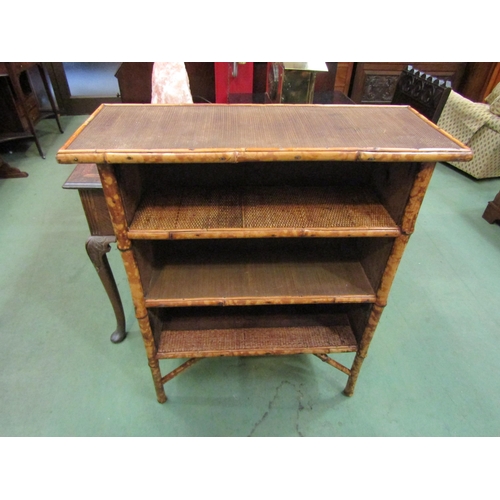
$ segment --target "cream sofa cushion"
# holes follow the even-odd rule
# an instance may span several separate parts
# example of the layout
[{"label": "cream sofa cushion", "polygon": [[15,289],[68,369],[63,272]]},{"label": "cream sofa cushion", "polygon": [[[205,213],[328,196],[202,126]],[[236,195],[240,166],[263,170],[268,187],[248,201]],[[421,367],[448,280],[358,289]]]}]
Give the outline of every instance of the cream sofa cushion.
[{"label": "cream sofa cushion", "polygon": [[500,116],[500,97],[499,95],[490,105],[490,109],[491,113],[496,114],[494,115]]},{"label": "cream sofa cushion", "polygon": [[[472,102],[452,90],[438,122],[438,126],[472,149],[474,157],[470,162],[447,162],[477,179],[495,177],[500,177],[500,117],[492,112],[490,104]],[[499,95],[493,102],[498,107]],[[500,86],[496,85],[494,92],[500,90]]]},{"label": "cream sofa cushion", "polygon": [[438,126],[443,129],[462,142],[467,144],[475,133],[480,129],[489,118],[490,113],[488,104],[476,103],[465,98],[452,90],[450,94],[442,113],[438,122]]}]

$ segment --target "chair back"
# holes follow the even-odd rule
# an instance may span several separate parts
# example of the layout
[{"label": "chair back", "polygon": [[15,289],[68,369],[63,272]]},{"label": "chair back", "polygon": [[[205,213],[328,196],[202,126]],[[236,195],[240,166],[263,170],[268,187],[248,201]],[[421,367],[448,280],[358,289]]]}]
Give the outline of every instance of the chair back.
[{"label": "chair back", "polygon": [[452,89],[451,82],[446,80],[442,80],[422,72],[410,65],[408,65],[402,72],[397,83],[394,95],[391,104],[400,105],[409,105],[432,122],[437,123],[445,104]]}]

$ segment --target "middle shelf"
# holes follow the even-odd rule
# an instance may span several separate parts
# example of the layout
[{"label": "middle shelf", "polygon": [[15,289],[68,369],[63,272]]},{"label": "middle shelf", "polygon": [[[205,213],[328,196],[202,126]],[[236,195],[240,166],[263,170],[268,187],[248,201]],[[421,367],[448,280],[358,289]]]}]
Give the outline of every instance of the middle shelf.
[{"label": "middle shelf", "polygon": [[394,240],[389,238],[310,239],[305,237],[292,239],[230,240],[136,241],[135,246],[144,286],[146,307],[214,306],[245,305],[345,303],[374,303],[382,270],[381,266],[373,264],[367,255],[374,247],[379,253],[388,255]]}]

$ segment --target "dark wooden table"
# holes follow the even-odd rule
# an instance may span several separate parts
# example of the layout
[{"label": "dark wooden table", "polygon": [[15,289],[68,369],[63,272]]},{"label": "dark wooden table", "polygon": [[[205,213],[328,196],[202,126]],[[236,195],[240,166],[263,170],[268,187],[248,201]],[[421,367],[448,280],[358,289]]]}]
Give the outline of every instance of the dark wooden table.
[{"label": "dark wooden table", "polygon": [[86,249],[89,257],[93,264],[104,287],[113,308],[116,317],[117,325],[116,329],[111,336],[111,341],[115,343],[121,342],[126,337],[126,329],[124,312],[119,292],[110,266],[106,255],[111,249],[110,244],[116,241],[113,229],[106,204],[99,175],[95,164],[78,164],[63,186],[64,189],[77,189],[79,194],[90,231],[90,235],[86,243]]},{"label": "dark wooden table", "polygon": [[[110,244],[116,241],[107,208],[96,164],[78,164],[63,186],[64,189],[74,189],[78,190],[90,231],[90,235],[86,243],[86,250],[102,282],[112,306],[116,317],[117,327],[111,336],[111,341],[115,343],[121,342],[126,337],[126,327],[123,308],[120,295],[110,266],[106,256],[111,249]],[[352,100],[339,91],[318,93],[317,99],[322,103],[343,104],[354,104]],[[259,94],[255,96],[256,102],[264,96]],[[248,94],[243,97],[248,100]]]}]

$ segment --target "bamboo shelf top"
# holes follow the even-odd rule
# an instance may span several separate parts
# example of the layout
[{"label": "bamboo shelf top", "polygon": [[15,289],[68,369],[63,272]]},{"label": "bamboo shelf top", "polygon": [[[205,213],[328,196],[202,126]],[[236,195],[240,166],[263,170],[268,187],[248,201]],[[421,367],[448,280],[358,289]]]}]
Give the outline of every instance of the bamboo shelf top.
[{"label": "bamboo shelf top", "polygon": [[130,239],[165,239],[226,238],[247,237],[251,238],[309,236],[333,237],[338,236],[399,236],[402,232],[369,188],[347,186],[333,187],[279,187],[205,188],[180,188],[143,197],[143,201],[137,210],[128,234]]},{"label": "bamboo shelf top", "polygon": [[128,104],[103,104],[94,113],[75,133],[59,151],[56,157],[59,163],[161,163],[273,161],[328,160],[349,161],[466,161],[472,158],[471,150],[407,106],[367,105],[238,105],[200,104],[178,105]]},{"label": "bamboo shelf top", "polygon": [[187,309],[184,315],[174,314],[160,326],[161,332],[158,344],[157,358],[200,357],[226,356],[277,355],[308,353],[356,352],[357,343],[352,331],[346,314],[262,314],[250,314],[243,310],[237,314],[227,313],[227,308],[222,308],[219,314],[192,314]]}]

